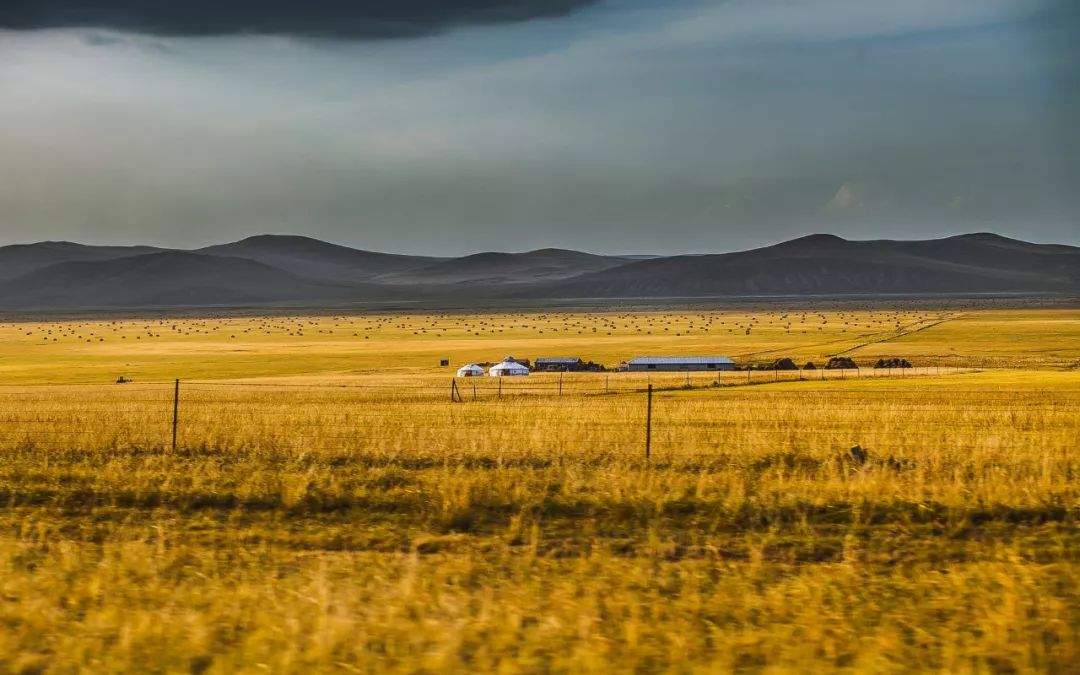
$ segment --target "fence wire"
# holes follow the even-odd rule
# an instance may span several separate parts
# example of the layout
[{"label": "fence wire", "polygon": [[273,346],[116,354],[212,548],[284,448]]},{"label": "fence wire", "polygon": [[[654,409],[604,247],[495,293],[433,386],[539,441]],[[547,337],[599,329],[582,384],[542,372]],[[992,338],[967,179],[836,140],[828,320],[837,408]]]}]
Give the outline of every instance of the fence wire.
[{"label": "fence wire", "polygon": [[858,443],[901,449],[915,445],[972,451],[1043,444],[1052,449],[1080,436],[1080,391],[1002,390],[958,385],[959,379],[936,388],[932,376],[957,372],[914,368],[901,376],[925,379],[925,386],[878,384],[866,387],[752,386],[806,380],[858,381],[897,377],[896,372],[865,370],[844,372],[764,371],[713,373],[538,374],[525,378],[455,378],[318,383],[193,381],[104,385],[13,385],[0,387],[0,449],[64,451],[370,453],[460,461],[479,456],[569,455],[612,454],[638,458],[648,450],[653,458],[731,453],[748,446],[776,448],[843,447]]}]

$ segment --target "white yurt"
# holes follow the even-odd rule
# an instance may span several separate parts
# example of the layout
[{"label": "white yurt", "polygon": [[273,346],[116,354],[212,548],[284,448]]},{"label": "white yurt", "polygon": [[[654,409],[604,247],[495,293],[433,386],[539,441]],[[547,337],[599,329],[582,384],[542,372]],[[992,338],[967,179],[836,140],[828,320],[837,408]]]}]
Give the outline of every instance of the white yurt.
[{"label": "white yurt", "polygon": [[470,377],[483,376],[485,373],[484,369],[480,366],[474,363],[470,363],[460,367],[457,371],[457,377]]},{"label": "white yurt", "polygon": [[492,367],[488,372],[489,375],[494,377],[509,376],[527,376],[530,372],[528,368],[515,360],[508,356],[501,362]]}]

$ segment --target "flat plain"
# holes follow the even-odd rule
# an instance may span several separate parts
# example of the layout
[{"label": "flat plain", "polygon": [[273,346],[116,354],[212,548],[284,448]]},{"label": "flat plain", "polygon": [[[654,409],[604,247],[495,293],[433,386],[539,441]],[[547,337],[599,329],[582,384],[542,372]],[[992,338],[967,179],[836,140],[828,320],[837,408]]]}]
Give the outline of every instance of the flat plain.
[{"label": "flat plain", "polygon": [[[894,307],[576,310],[328,315],[89,317],[5,322],[0,335],[0,671],[56,670],[465,672],[498,671],[1071,671],[1079,660],[1077,439],[1080,434],[1080,312],[1074,309],[991,309],[898,305]],[[759,366],[785,356],[817,370],[679,374],[597,373],[457,380],[458,401],[450,401],[453,370],[462,363],[574,355],[610,366],[635,355],[722,354]],[[835,354],[852,357],[860,368],[827,372],[819,367]],[[646,386],[655,386],[648,460],[645,456]],[[909,358],[913,369],[874,369],[878,358]],[[172,444],[175,379],[180,379],[175,448]]]}]

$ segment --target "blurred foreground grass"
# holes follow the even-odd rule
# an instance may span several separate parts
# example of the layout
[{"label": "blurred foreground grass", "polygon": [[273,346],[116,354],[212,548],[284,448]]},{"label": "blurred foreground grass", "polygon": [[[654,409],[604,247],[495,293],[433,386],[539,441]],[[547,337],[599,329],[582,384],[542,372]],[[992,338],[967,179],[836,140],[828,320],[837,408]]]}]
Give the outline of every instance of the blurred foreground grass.
[{"label": "blurred foreground grass", "polygon": [[171,390],[168,385],[7,386],[0,400],[0,671],[348,671],[379,672],[570,671],[1075,671],[1080,628],[1079,371],[1042,369],[977,371],[875,379],[814,380],[713,387],[703,378],[687,391],[674,386],[655,396],[653,457],[643,462],[643,383],[604,393],[597,378],[568,381],[561,397],[544,378],[499,399],[486,379],[476,399],[450,404],[445,376],[425,373],[262,378],[257,386],[208,381],[185,384],[178,448],[169,448]]}]

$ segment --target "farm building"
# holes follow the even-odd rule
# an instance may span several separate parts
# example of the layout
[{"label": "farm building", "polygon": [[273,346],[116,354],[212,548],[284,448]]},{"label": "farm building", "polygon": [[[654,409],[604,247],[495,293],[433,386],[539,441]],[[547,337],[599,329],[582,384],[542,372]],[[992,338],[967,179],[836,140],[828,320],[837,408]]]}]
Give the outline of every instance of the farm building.
[{"label": "farm building", "polygon": [[538,357],[535,362],[535,370],[547,372],[574,371],[584,370],[586,365],[580,358],[574,357]]},{"label": "farm building", "polygon": [[488,374],[493,377],[512,376],[526,376],[530,373],[529,368],[510,357],[507,357],[502,361],[489,369]]},{"label": "farm building", "polygon": [[728,371],[737,369],[734,363],[729,357],[719,356],[689,356],[685,357],[639,357],[626,362],[626,370],[634,372],[649,371]]},{"label": "farm building", "polygon": [[485,372],[484,368],[476,364],[466,364],[457,370],[457,377],[470,377],[483,376]]}]

